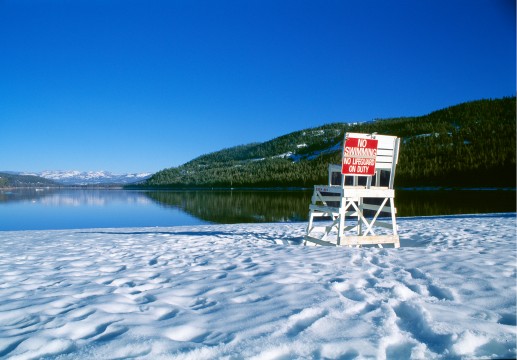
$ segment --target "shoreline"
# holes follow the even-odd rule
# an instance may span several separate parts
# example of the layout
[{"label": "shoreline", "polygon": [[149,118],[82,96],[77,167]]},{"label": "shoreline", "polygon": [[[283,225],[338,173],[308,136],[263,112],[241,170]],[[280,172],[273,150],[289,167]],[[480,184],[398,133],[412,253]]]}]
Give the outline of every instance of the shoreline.
[{"label": "shoreline", "polygon": [[[314,187],[290,187],[292,186],[278,187],[176,187],[138,187],[114,184],[116,185],[74,185],[52,186],[39,186],[17,187],[0,187],[0,192],[18,190],[60,190],[64,189],[77,190],[114,190],[137,191],[177,191],[181,192],[186,191],[312,191]],[[410,191],[517,191],[517,187],[472,187],[450,186],[403,186],[399,187],[395,186],[395,190]]]},{"label": "shoreline", "polygon": [[[198,227],[245,226],[256,227],[272,225],[280,226],[299,225],[301,224],[306,225],[308,221],[287,221],[285,222],[252,222],[221,224],[223,223],[212,223],[189,225],[151,226],[141,226],[103,227],[68,228],[42,229],[32,229],[4,230],[0,229],[0,234],[10,232],[31,232],[78,231],[88,231],[111,230],[119,230],[119,231],[136,229],[147,230],[155,230],[158,232],[163,229],[187,227]],[[445,215],[434,215],[412,216],[397,216],[397,223],[400,221],[423,220],[455,218],[500,218],[517,219],[517,212],[496,212],[494,213],[455,214]]]}]

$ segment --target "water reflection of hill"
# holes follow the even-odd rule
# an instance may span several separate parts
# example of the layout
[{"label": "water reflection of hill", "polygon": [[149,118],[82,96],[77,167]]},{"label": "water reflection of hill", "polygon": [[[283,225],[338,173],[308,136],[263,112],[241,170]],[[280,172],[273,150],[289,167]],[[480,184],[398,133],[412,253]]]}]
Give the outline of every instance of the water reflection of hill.
[{"label": "water reflection of hill", "polygon": [[24,188],[22,189],[0,190],[0,203],[21,202],[30,202],[39,200],[44,198],[50,195],[58,192],[59,190],[51,188]]},{"label": "water reflection of hill", "polygon": [[[310,202],[312,191],[152,191],[145,194],[163,206],[178,208],[202,220],[219,223],[303,221],[307,221]],[[404,190],[397,190],[395,199],[398,216],[423,216],[486,213],[511,212],[516,212],[515,190],[503,191],[472,190],[430,191]]]},{"label": "water reflection of hill", "polygon": [[[101,219],[97,223],[103,226],[111,226],[118,224],[116,220],[126,216],[139,217],[127,223],[139,223],[142,218],[149,217],[153,219],[157,216],[153,211],[158,205],[165,208],[178,209],[204,221],[222,223],[307,221],[309,207],[312,191],[145,191],[53,189],[49,187],[40,189],[17,189],[10,191],[0,190],[0,206],[7,212],[17,209],[19,216],[29,223],[30,214],[35,214],[40,222],[52,211],[53,216],[62,218],[69,222],[78,223],[77,219],[71,219],[71,215],[84,217],[85,212],[92,211]],[[397,189],[395,200],[398,217],[507,212],[516,212],[516,190],[478,191],[480,190],[422,191]],[[167,216],[176,216],[176,211],[167,211]],[[2,218],[3,222],[15,221]],[[31,205],[24,208],[25,204]]]},{"label": "water reflection of hill", "polygon": [[0,191],[0,203],[25,202],[37,203],[46,206],[95,206],[99,207],[114,203],[118,203],[127,205],[140,204],[147,204],[151,202],[149,198],[138,192],[132,192],[115,190],[95,189],[88,190],[44,188],[38,189],[32,188],[24,189],[15,189],[11,191]]},{"label": "water reflection of hill", "polygon": [[465,214],[488,213],[516,212],[516,194],[515,190],[431,190],[427,191],[417,190],[397,190],[395,198],[398,216],[424,216]]},{"label": "water reflection of hill", "polygon": [[145,194],[160,204],[166,206],[176,207],[202,220],[219,223],[271,222],[303,221],[307,219],[309,203],[312,193],[305,191],[182,191],[178,192],[152,191]]}]

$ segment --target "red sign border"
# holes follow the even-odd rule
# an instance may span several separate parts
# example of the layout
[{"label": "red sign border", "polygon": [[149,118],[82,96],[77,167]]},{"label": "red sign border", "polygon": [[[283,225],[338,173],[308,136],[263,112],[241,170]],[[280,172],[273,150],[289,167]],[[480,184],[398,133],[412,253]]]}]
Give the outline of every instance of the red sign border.
[{"label": "red sign border", "polygon": [[[376,158],[378,147],[378,139],[368,138],[350,137],[346,138],[343,146],[342,159],[342,165],[341,172],[343,175],[366,176],[373,176],[375,173]],[[357,156],[345,156],[345,149],[347,148],[347,142],[350,143],[349,140],[351,140],[357,144],[356,146],[348,146],[350,148],[358,148],[375,149],[375,155]],[[355,169],[359,169],[355,165],[345,164],[345,159],[373,159],[373,165],[368,165],[368,172],[359,172]],[[359,146],[359,141],[363,141],[362,140],[366,141],[367,145],[362,147]],[[354,171],[349,171],[352,166],[354,167]]]}]

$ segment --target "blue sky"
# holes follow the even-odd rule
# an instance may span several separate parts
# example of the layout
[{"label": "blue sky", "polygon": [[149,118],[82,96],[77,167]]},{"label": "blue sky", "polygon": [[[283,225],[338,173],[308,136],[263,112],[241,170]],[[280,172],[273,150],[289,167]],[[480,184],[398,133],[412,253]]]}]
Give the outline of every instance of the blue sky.
[{"label": "blue sky", "polygon": [[0,0],[0,170],[27,171],[58,170],[106,170],[116,172],[153,172],[184,163],[200,155],[236,145],[266,141],[289,132],[333,122],[351,122],[390,117],[420,115],[466,101],[515,95],[516,73],[515,0],[409,0],[405,1],[291,0],[209,0]]}]

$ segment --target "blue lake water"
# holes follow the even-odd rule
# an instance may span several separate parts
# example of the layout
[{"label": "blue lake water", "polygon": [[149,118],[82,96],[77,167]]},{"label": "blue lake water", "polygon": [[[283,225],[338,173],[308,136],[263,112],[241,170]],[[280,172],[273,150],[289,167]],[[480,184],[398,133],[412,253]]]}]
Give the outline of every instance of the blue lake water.
[{"label": "blue lake water", "polygon": [[143,193],[130,191],[108,190],[49,190],[45,189],[38,191],[30,190],[3,192],[0,196],[0,230],[29,230],[119,227],[168,226],[201,224],[208,223],[177,208],[161,206]]},{"label": "blue lake water", "polygon": [[[218,223],[277,222],[300,221],[307,221],[308,209],[312,191],[141,191],[107,190],[43,189],[24,189],[22,190],[0,190],[0,230],[34,230],[119,227],[146,227],[188,225]],[[515,212],[515,190],[497,191],[407,191],[397,190],[395,198],[399,216],[417,216],[507,212]]]}]

